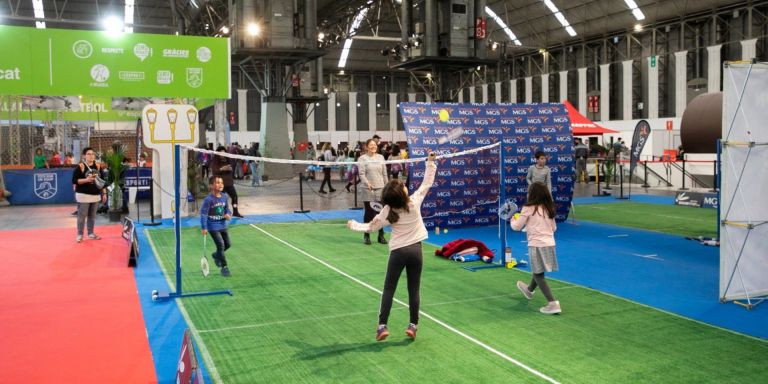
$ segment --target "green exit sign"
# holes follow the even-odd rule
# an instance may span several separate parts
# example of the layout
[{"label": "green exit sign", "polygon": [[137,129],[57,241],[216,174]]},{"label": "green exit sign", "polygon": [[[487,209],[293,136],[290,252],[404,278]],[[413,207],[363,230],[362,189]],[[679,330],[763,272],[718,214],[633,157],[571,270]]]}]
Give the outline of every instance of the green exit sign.
[{"label": "green exit sign", "polygon": [[658,56],[651,56],[650,61],[650,65],[652,68],[656,67],[657,57]]}]

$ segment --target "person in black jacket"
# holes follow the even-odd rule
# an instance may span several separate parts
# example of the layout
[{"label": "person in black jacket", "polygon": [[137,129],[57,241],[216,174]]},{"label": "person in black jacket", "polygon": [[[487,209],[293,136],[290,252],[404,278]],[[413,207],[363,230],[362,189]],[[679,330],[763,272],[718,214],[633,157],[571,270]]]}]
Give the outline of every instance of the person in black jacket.
[{"label": "person in black jacket", "polygon": [[83,151],[83,161],[75,167],[72,178],[72,182],[75,186],[75,195],[78,206],[77,231],[76,241],[79,243],[83,241],[83,230],[87,221],[87,226],[88,238],[94,240],[100,240],[100,237],[94,231],[96,210],[99,202],[106,202],[107,196],[105,188],[97,186],[99,175],[98,165],[95,161],[95,151],[90,147],[86,147]]},{"label": "person in black jacket", "polygon": [[[222,178],[224,185],[224,191],[232,200],[232,204],[233,212],[232,216],[241,218],[243,217],[238,210],[238,196],[234,184],[233,171],[234,173],[234,160],[224,156],[214,155],[211,160],[210,166],[212,175]],[[216,151],[220,153],[226,153],[226,148],[223,146],[218,146]]]}]

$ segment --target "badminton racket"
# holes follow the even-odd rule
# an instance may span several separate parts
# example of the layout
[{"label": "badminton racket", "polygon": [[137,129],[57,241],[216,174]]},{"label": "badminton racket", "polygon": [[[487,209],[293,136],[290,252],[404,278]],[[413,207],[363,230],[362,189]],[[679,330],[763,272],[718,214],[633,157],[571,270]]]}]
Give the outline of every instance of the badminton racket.
[{"label": "badminton racket", "polygon": [[511,220],[515,213],[517,212],[518,208],[517,204],[513,200],[509,200],[500,206],[498,213],[499,216],[502,220],[507,221]]},{"label": "badminton racket", "polygon": [[208,276],[210,272],[210,268],[206,253],[207,237],[206,235],[203,235],[203,239],[202,256],[200,261],[201,271],[204,277]]},{"label": "badminton racket", "polygon": [[463,128],[459,127],[457,127],[448,132],[447,134],[443,136],[438,139],[438,144],[441,145],[445,144],[460,137],[464,132]]}]

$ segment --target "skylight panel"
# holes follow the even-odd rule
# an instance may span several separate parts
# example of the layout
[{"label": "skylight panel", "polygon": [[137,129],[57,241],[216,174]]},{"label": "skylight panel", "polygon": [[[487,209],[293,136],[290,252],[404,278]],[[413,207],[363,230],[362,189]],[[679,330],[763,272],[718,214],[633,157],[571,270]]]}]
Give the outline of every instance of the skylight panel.
[{"label": "skylight panel", "polygon": [[504,21],[490,8],[486,5],[485,12],[492,18],[493,18],[497,25],[499,25],[502,29],[507,35],[511,41],[513,41],[516,46],[522,46],[522,44],[516,36],[508,27]]},{"label": "skylight panel", "polygon": [[624,0],[626,4],[630,9],[631,10],[633,15],[638,21],[646,19],[643,13],[640,9],[638,5],[632,0]]}]

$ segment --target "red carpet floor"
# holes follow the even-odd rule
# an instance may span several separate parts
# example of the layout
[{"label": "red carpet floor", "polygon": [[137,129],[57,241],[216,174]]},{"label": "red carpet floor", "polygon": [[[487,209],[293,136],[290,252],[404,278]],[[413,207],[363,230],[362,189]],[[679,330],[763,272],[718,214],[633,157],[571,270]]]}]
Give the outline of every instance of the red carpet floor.
[{"label": "red carpet floor", "polygon": [[127,266],[128,242],[120,237],[120,226],[96,227],[103,240],[85,240],[78,245],[75,241],[75,228],[65,228],[0,232],[0,268],[3,272],[0,281],[0,383],[157,383],[132,269]]}]

